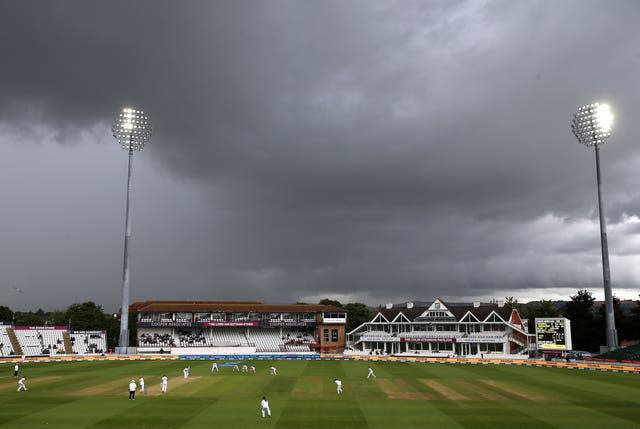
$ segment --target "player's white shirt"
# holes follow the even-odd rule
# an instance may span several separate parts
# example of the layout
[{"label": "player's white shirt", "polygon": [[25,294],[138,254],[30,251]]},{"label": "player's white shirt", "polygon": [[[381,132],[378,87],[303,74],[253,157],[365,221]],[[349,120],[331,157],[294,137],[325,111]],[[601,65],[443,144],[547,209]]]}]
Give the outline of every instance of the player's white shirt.
[{"label": "player's white shirt", "polygon": [[14,371],[18,371],[19,370],[19,366],[17,363],[14,367]]},{"label": "player's white shirt", "polygon": [[261,407],[264,409],[269,408],[269,405],[268,400],[263,399],[261,402]]},{"label": "player's white shirt", "polygon": [[342,385],[342,382],[339,380],[335,380],[335,383],[339,389]]},{"label": "player's white shirt", "polygon": [[129,391],[135,391],[137,387],[136,383],[134,382],[130,382],[129,385]]},{"label": "player's white shirt", "polygon": [[161,388],[161,390],[164,394],[167,390],[168,386],[168,380],[167,376],[163,376],[162,379]]},{"label": "player's white shirt", "polygon": [[276,375],[277,373],[277,371],[275,367],[270,367],[270,371],[272,375]]}]

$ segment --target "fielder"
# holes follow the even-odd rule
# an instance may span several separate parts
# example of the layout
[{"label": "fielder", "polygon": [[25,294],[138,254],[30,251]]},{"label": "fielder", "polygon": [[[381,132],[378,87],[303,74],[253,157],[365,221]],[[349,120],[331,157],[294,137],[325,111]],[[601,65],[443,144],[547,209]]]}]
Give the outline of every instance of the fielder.
[{"label": "fielder", "polygon": [[17,391],[19,391],[24,390],[24,391],[28,390],[26,386],[25,385],[25,381],[26,377],[23,376],[23,377],[19,379],[18,383],[18,387]]},{"label": "fielder", "polygon": [[246,364],[242,366],[242,372],[248,372],[248,367]]},{"label": "fielder", "polygon": [[161,387],[161,391],[162,393],[166,393],[167,392],[168,384],[168,377],[165,375],[163,375],[162,378]]},{"label": "fielder", "polygon": [[183,370],[183,375],[186,380],[189,376],[190,372],[190,367],[185,367]]},{"label": "fielder", "polygon": [[376,378],[377,378],[373,371],[374,370],[370,367],[369,366],[368,371],[367,379],[371,377]]},{"label": "fielder", "polygon": [[337,390],[337,394],[341,394],[343,393],[342,386],[342,381],[338,379],[335,379],[334,381],[336,385]]},{"label": "fielder", "polygon": [[19,365],[16,363],[14,367],[14,377],[17,377],[19,370]]},{"label": "fielder", "polygon": [[140,392],[141,394],[145,394],[146,396],[145,383],[144,378],[142,377],[139,378]]},{"label": "fielder", "polygon": [[255,375],[256,371],[256,368],[254,366],[250,366],[249,368],[249,372],[254,373]]},{"label": "fielder", "polygon": [[211,371],[212,372],[217,371],[215,372],[219,372],[219,371],[218,367],[217,362],[213,362],[212,364]]},{"label": "fielder", "polygon": [[273,375],[277,375],[277,369],[273,366],[271,367],[270,368],[270,374]]},{"label": "fielder", "polygon": [[271,417],[271,411],[269,405],[269,403],[266,397],[263,397],[261,403],[261,410],[262,416],[264,419],[265,415],[268,415],[268,417]]},{"label": "fielder", "polygon": [[232,371],[234,372],[238,371],[239,373],[239,367],[236,363],[233,367],[233,370]]}]

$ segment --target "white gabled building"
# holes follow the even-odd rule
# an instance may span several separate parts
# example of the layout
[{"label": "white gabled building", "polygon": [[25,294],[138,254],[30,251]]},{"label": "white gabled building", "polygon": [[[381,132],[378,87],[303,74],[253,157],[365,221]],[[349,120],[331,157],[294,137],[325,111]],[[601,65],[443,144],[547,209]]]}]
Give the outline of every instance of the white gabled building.
[{"label": "white gabled building", "polygon": [[401,307],[388,304],[383,308],[379,308],[372,320],[361,325],[347,334],[347,347],[352,350],[367,353],[399,354],[404,353],[441,356],[442,354],[462,356],[492,354],[511,355],[527,354],[534,349],[535,336],[527,332],[526,322],[521,319],[518,311],[500,304],[482,304],[477,302],[470,305],[448,305],[439,299],[435,299],[428,307],[416,307],[411,303]]}]

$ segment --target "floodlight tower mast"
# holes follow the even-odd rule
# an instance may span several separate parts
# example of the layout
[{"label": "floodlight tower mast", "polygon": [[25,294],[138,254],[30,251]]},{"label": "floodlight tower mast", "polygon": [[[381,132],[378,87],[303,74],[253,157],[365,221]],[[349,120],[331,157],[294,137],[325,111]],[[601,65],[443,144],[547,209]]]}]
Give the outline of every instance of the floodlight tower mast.
[{"label": "floodlight tower mast", "polygon": [[606,340],[607,350],[614,350],[618,348],[618,339],[614,315],[612,290],[611,286],[607,236],[606,227],[606,220],[604,214],[601,184],[600,161],[599,152],[601,147],[611,135],[613,116],[609,106],[605,104],[594,103],[579,108],[573,116],[571,127],[572,132],[580,143],[588,147],[594,146],[595,151],[597,183],[598,201],[602,255],[603,277],[605,296]]},{"label": "floodlight tower mast", "polygon": [[128,326],[129,304],[129,244],[131,235],[130,214],[130,205],[131,183],[133,153],[142,149],[149,140],[152,132],[152,127],[143,111],[129,108],[124,108],[122,112],[117,117],[112,126],[113,136],[128,154],[128,166],[126,212],[126,220],[124,244],[123,279],[121,312],[119,346],[117,352],[121,354],[127,354],[129,345],[129,331]]}]

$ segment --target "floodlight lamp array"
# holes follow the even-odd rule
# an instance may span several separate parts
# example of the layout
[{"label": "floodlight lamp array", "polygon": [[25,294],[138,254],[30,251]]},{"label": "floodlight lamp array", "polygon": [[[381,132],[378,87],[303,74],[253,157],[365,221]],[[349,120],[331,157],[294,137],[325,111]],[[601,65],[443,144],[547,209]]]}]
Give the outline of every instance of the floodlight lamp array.
[{"label": "floodlight lamp array", "polygon": [[571,130],[577,139],[579,143],[583,144],[588,147],[601,145],[605,143],[607,138],[611,136],[611,132],[613,121],[613,116],[607,104],[594,103],[579,108],[577,113],[574,114],[571,123]]},{"label": "floodlight lamp array", "polygon": [[122,112],[118,116],[112,126],[113,136],[125,151],[140,151],[149,140],[152,133],[152,127],[143,111],[129,108],[124,108]]}]

